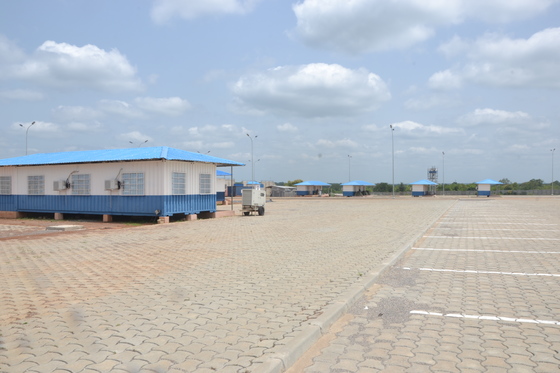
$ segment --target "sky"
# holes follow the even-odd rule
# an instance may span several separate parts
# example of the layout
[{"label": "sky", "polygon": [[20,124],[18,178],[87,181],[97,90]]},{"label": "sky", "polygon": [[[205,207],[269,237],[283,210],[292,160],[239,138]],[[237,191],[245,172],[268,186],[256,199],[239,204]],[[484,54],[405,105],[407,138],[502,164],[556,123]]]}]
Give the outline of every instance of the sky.
[{"label": "sky", "polygon": [[313,180],[334,183],[362,180],[374,183],[410,183],[426,178],[429,167],[438,168],[438,183],[469,183],[489,178],[523,182],[531,179],[560,180],[560,170],[554,164],[560,148],[560,0],[275,0],[21,0],[0,2],[0,159],[39,153],[148,146],[166,146],[225,158],[247,164],[234,169],[235,179],[264,181]]}]

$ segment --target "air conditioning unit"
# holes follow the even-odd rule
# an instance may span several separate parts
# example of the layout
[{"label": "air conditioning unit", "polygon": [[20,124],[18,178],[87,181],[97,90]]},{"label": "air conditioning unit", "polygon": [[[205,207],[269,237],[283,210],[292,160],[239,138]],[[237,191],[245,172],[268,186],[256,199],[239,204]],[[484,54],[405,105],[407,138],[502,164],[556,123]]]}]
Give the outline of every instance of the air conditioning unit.
[{"label": "air conditioning unit", "polygon": [[53,182],[53,190],[56,191],[60,191],[65,190],[69,188],[69,182],[68,184],[66,180],[59,180]]},{"label": "air conditioning unit", "polygon": [[117,180],[113,179],[111,180],[105,180],[105,190],[116,190],[120,189],[120,182]]}]

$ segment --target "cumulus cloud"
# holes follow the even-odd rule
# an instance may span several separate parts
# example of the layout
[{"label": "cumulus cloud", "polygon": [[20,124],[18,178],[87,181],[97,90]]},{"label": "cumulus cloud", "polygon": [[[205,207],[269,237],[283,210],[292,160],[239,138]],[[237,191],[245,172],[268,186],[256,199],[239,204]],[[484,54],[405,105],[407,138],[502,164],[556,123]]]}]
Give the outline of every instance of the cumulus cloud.
[{"label": "cumulus cloud", "polygon": [[379,76],[364,69],[348,69],[336,64],[315,63],[301,66],[284,66],[273,68],[261,73],[243,76],[233,85],[232,90],[236,97],[238,106],[247,112],[252,111],[261,113],[268,112],[277,112],[306,117],[326,117],[347,116],[374,110],[385,101],[389,100],[391,96],[385,83]]},{"label": "cumulus cloud", "polygon": [[94,45],[87,45],[80,47],[64,43],[57,43],[53,41],[46,41],[38,48],[32,56],[26,57],[20,62],[11,64],[7,69],[10,74],[10,78],[21,79],[39,85],[64,89],[87,88],[110,92],[127,91],[138,91],[142,89],[142,83],[136,75],[136,70],[129,62],[126,57],[117,50],[106,51]]},{"label": "cumulus cloud", "polygon": [[133,146],[140,146],[148,142],[150,142],[154,140],[149,136],[142,133],[138,131],[130,131],[132,132],[124,133],[118,135],[118,138],[124,141],[126,141]]},{"label": "cumulus cloud", "polygon": [[281,125],[277,125],[277,127],[278,131],[283,132],[297,132],[298,130],[299,129],[295,126],[289,123],[285,123]]},{"label": "cumulus cloud", "polygon": [[472,126],[487,124],[495,125],[500,124],[527,124],[532,122],[532,119],[530,115],[521,111],[512,112],[508,111],[486,108],[482,109],[476,109],[472,112],[465,115],[459,118],[458,122],[463,125]]},{"label": "cumulus cloud", "polygon": [[103,114],[97,110],[88,107],[78,106],[67,106],[61,105],[56,108],[52,110],[53,116],[57,121],[66,122],[72,122],[79,121],[77,122],[89,121],[100,118]]},{"label": "cumulus cloud", "polygon": [[178,97],[160,98],[146,97],[140,97],[135,99],[135,104],[141,109],[150,112],[172,116],[178,116],[182,114],[186,111],[191,107],[190,103],[186,100],[182,99]]},{"label": "cumulus cloud", "polygon": [[[444,46],[444,52],[454,49],[454,54],[459,54],[466,57],[468,62],[455,68],[435,73],[429,80],[430,86],[434,88],[457,88],[461,86],[460,82],[467,81],[482,85],[511,88],[516,87],[541,87],[556,88],[560,87],[560,28],[549,28],[536,33],[527,39],[513,39],[509,37],[493,34],[488,34],[475,41],[467,41],[455,38]],[[457,44],[460,46],[456,48],[452,44]]]},{"label": "cumulus cloud", "polygon": [[428,85],[430,88],[438,90],[448,90],[461,88],[462,84],[461,76],[454,74],[449,70],[438,72],[434,74],[429,78]]},{"label": "cumulus cloud", "polygon": [[139,110],[132,105],[124,101],[116,100],[101,100],[99,103],[99,108],[104,112],[117,115],[126,118],[130,119],[134,119],[143,118],[144,114]]},{"label": "cumulus cloud", "polygon": [[154,22],[161,24],[166,22],[174,17],[179,17],[185,19],[193,19],[202,16],[217,14],[244,14],[251,11],[259,0],[206,0],[202,1],[198,0],[155,0],[153,7],[151,11],[151,16]]},{"label": "cumulus cloud", "polygon": [[462,129],[446,127],[431,125],[425,125],[412,121],[403,121],[401,122],[393,123],[391,127],[410,133],[420,133],[443,134],[462,133],[463,131]]},{"label": "cumulus cloud", "polygon": [[377,0],[350,0],[346,1],[328,0],[305,0],[292,6],[297,19],[296,33],[306,45],[315,47],[339,50],[354,54],[363,52],[405,48],[426,40],[433,36],[438,28],[460,23],[470,18],[478,19],[488,22],[506,22],[526,18],[545,11],[555,0],[486,1],[480,0],[458,0],[454,1],[438,0],[419,1],[415,0],[399,0],[395,1]]}]

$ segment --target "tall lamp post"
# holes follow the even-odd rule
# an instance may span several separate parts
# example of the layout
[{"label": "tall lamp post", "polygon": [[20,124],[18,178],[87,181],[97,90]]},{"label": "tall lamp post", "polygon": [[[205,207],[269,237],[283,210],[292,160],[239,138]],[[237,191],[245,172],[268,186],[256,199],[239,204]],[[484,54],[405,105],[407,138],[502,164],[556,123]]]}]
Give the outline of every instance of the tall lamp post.
[{"label": "tall lamp post", "polygon": [[446,194],[445,193],[445,154],[443,151],[442,154],[443,165],[442,170],[442,180],[443,178],[442,187],[442,195]]},{"label": "tall lamp post", "polygon": [[348,155],[348,161],[349,165],[348,167],[349,183],[351,180],[351,162],[352,156],[350,155]]},{"label": "tall lamp post", "polygon": [[392,151],[392,197],[395,198],[394,181],[394,145],[393,134],[394,130],[393,125],[390,125],[391,133]]},{"label": "tall lamp post", "polygon": [[[30,127],[35,124],[35,121],[34,121],[29,125],[27,126],[26,131],[26,155],[28,155],[28,132]],[[18,124],[23,128],[25,128],[26,127],[22,124]]]},{"label": "tall lamp post", "polygon": [[252,168],[251,181],[254,182],[254,160],[253,143],[253,139],[259,137],[257,136],[252,137],[247,133],[246,135],[250,138],[251,142],[251,164]]},{"label": "tall lamp post", "polygon": [[552,160],[552,166],[551,170],[552,176],[551,191],[551,195],[554,195],[554,154],[555,148],[553,148],[552,150],[551,148]]}]

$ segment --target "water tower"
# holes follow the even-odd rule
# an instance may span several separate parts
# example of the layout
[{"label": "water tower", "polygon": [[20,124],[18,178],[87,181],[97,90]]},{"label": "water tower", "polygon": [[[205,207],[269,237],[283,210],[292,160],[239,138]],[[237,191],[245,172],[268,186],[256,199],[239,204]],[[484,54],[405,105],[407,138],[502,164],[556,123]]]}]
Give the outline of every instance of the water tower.
[{"label": "water tower", "polygon": [[[436,167],[432,167],[428,169],[427,174],[427,179],[432,182],[437,183],[438,179],[438,170]],[[435,195],[437,185],[430,185],[429,188],[429,194],[434,195]]]}]

